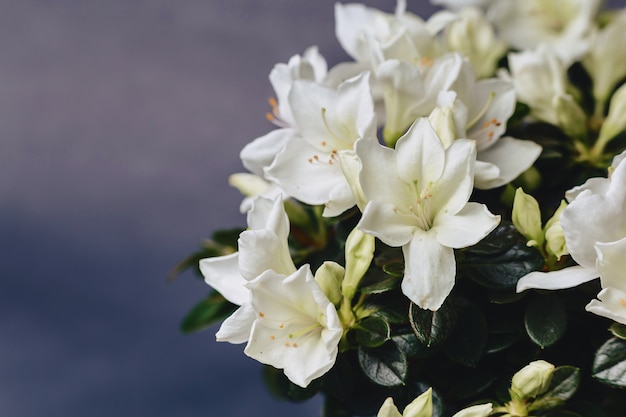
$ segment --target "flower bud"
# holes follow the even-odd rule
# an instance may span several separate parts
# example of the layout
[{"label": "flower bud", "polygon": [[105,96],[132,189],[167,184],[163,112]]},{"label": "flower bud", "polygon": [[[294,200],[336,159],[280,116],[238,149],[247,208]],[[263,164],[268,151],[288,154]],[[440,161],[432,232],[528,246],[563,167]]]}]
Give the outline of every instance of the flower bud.
[{"label": "flower bud", "polygon": [[360,281],[367,271],[373,259],[375,246],[375,240],[374,236],[365,233],[359,229],[355,228],[349,235],[346,241],[345,253],[346,263],[346,269],[342,287],[342,292],[343,296],[350,300],[354,297]]},{"label": "flower bud", "polygon": [[544,229],[545,230],[546,248],[548,253],[552,255],[558,260],[564,255],[570,254],[567,248],[563,230],[560,223],[560,217],[567,204],[563,199],[560,205],[553,215],[547,222]]},{"label": "flower bud", "polygon": [[524,193],[522,189],[517,188],[513,205],[512,220],[516,228],[528,241],[528,246],[537,246],[541,247],[544,241],[544,237],[542,229],[540,209],[537,201],[530,195]]},{"label": "flower bud", "polygon": [[571,95],[567,94],[559,94],[553,98],[553,104],[557,117],[558,125],[563,131],[566,134],[573,139],[581,141],[586,141],[587,135],[587,117],[585,113]]},{"label": "flower bud", "polygon": [[543,360],[538,360],[531,363],[516,373],[513,377],[511,387],[511,395],[515,398],[521,400],[529,398],[534,398],[546,391],[550,384],[555,366]]},{"label": "flower bud", "polygon": [[451,107],[435,107],[428,117],[429,121],[443,144],[444,148],[448,148],[456,138],[456,133],[457,135],[452,109]]},{"label": "flower bud", "polygon": [[594,147],[594,151],[598,154],[602,153],[607,143],[623,131],[626,131],[626,84],[624,84],[619,88],[617,89],[610,101],[609,112],[600,130],[598,139]]},{"label": "flower bud", "polygon": [[335,262],[327,261],[322,264],[315,273],[315,280],[328,298],[330,302],[336,306],[338,306],[342,298],[341,287],[345,271],[343,267]]}]

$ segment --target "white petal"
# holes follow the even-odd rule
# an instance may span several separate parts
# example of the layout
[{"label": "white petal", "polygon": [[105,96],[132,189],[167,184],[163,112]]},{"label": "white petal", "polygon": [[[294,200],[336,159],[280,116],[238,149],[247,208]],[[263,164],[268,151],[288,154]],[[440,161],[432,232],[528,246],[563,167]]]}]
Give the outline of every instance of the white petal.
[{"label": "white petal", "polygon": [[347,183],[342,171],[338,158],[329,153],[323,153],[303,140],[289,142],[279,154],[272,165],[266,170],[266,177],[275,182],[291,196],[307,204],[316,205],[323,204],[328,201],[331,190],[343,183]]},{"label": "white petal", "polygon": [[[475,86],[472,92],[471,103],[466,102],[463,97],[459,97],[467,106],[470,111],[468,119],[474,123],[468,130],[468,137],[477,141],[477,150],[480,152],[487,149],[495,143],[502,135],[506,129],[506,122],[514,112],[516,101],[516,96],[513,84],[507,81],[496,79],[480,80]],[[482,117],[476,117],[482,113]]]},{"label": "white petal", "polygon": [[453,249],[439,244],[434,235],[427,233],[416,233],[414,237],[408,244],[403,246],[403,250],[405,261],[405,272],[401,287],[404,294],[422,309],[436,310],[440,308],[444,301],[451,291],[455,283],[456,265]]},{"label": "white petal", "polygon": [[347,181],[338,185],[330,191],[329,199],[325,204],[325,208],[323,214],[324,217],[334,217],[338,216],[355,205],[356,201],[351,188]]},{"label": "white petal", "polygon": [[254,200],[252,208],[249,212],[247,218],[248,227],[253,230],[258,230],[267,229],[273,231],[279,239],[287,240],[289,233],[289,220],[285,211],[282,198],[278,196],[272,199],[261,196]]},{"label": "white petal", "polygon": [[444,157],[445,153],[442,143],[427,118],[419,118],[411,126],[405,135],[398,140],[395,150],[397,171],[400,178],[410,184],[417,180],[416,186],[421,189],[440,178],[443,172],[445,161]]},{"label": "white petal", "polygon": [[361,230],[378,238],[388,245],[398,247],[407,244],[413,237],[414,232],[417,229],[415,216],[400,213],[393,204],[376,201],[372,201],[366,205],[361,219],[357,226]]},{"label": "white petal", "polygon": [[543,272],[532,272],[523,277],[518,281],[516,290],[518,293],[529,289],[538,289],[555,290],[571,288],[592,280],[599,277],[598,271],[594,268],[592,269],[581,266],[572,266],[557,271]]},{"label": "white petal", "polygon": [[499,175],[496,177],[490,176],[491,172],[487,173],[483,171],[476,170],[475,175],[475,187],[481,189],[489,189],[498,187],[508,183],[532,166],[542,151],[542,147],[534,142],[529,140],[525,140],[515,139],[511,137],[504,137],[499,140],[492,146],[482,151],[478,151],[477,160],[482,162],[494,164],[499,170]]},{"label": "white petal", "polygon": [[230,316],[224,320],[220,328],[216,334],[216,340],[220,342],[224,341],[234,344],[244,343],[248,341],[251,331],[252,325],[256,317],[254,310],[250,303],[245,303]]},{"label": "white petal", "polygon": [[496,216],[491,213],[485,205],[477,203],[471,202],[455,215],[446,215],[444,212],[436,217],[432,230],[440,244],[453,248],[462,248],[473,245],[477,243],[486,236],[499,224],[500,216]]},{"label": "white petal", "polygon": [[273,161],[277,154],[285,145],[289,141],[298,136],[297,132],[294,129],[286,128],[284,129],[276,129],[263,136],[256,139],[245,146],[240,153],[240,157],[244,166],[250,171],[255,174],[262,177],[264,176],[264,168],[269,166]]},{"label": "white petal", "polygon": [[465,139],[457,139],[445,151],[446,157],[444,170],[442,176],[432,188],[432,209],[436,212],[444,212],[450,215],[455,214],[464,207],[468,200],[473,189],[474,164],[476,156],[476,149],[473,141]]},{"label": "white petal", "polygon": [[597,267],[600,273],[602,288],[613,288],[621,291],[626,292],[626,280],[624,276],[626,269],[626,236],[618,241],[603,243],[596,243],[597,258]]},{"label": "white petal", "polygon": [[217,257],[201,259],[199,263],[200,270],[205,279],[206,283],[216,290],[230,302],[240,306],[249,300],[249,291],[245,286],[246,281],[242,276],[239,269],[239,253],[233,253],[233,254]]},{"label": "white petal", "polygon": [[367,138],[358,141],[356,145],[356,152],[361,161],[362,167],[359,176],[360,183],[365,197],[369,200],[378,200],[395,204],[399,206],[406,207],[414,203],[415,191],[413,186],[397,180],[398,176],[396,165],[396,159],[394,150],[385,146],[381,145],[374,139]]},{"label": "white petal", "polygon": [[584,308],[588,311],[603,317],[611,319],[622,324],[626,325],[626,293],[617,289],[611,288],[604,288],[598,295],[598,300],[593,300]]},{"label": "white petal", "polygon": [[272,270],[280,274],[292,274],[296,269],[290,255],[286,239],[281,239],[272,230],[247,230],[242,232],[238,241],[239,253],[239,270],[242,276],[247,280],[251,280],[256,278],[267,270]]},{"label": "white petal", "polygon": [[453,415],[453,417],[486,417],[490,415],[492,411],[493,407],[491,403],[481,404],[472,406],[464,409]]}]

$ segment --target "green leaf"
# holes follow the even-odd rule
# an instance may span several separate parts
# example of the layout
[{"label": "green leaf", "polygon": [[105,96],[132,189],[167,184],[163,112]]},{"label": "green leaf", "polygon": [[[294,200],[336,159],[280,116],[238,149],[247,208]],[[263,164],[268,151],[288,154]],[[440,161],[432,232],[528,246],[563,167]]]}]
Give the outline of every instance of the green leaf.
[{"label": "green leaf", "polygon": [[551,382],[547,392],[541,395],[541,398],[557,398],[567,402],[575,393],[580,383],[580,371],[578,368],[571,366],[560,366],[554,370]]},{"label": "green leaf", "polygon": [[207,298],[196,304],[188,314],[184,318],[181,325],[181,331],[185,333],[190,333],[204,329],[221,320],[228,316],[239,307],[229,302],[220,294],[214,290]]},{"label": "green leaf", "polygon": [[389,291],[395,289],[400,285],[403,275],[391,275],[378,270],[374,272],[367,272],[361,282],[359,290],[361,293],[368,294],[377,294]]},{"label": "green leaf", "polygon": [[524,320],[526,331],[532,341],[542,349],[552,345],[558,341],[565,332],[567,324],[567,314],[564,306],[559,297],[553,294],[537,295],[529,304],[525,312]]},{"label": "green leaf", "polygon": [[409,320],[412,328],[420,342],[428,347],[435,346],[443,342],[450,334],[454,328],[456,323],[456,312],[449,302],[445,302],[439,310],[435,311],[421,309],[415,304],[411,302],[409,309]]},{"label": "green leaf", "polygon": [[570,366],[562,366],[556,368],[553,373],[552,379],[548,390],[537,398],[528,409],[530,411],[544,411],[559,407],[561,406],[575,394],[580,382],[580,372],[578,368]]},{"label": "green leaf", "polygon": [[530,272],[541,269],[544,263],[543,257],[537,249],[526,245],[526,240],[517,232],[511,223],[503,223],[497,229],[476,245],[460,252],[458,267],[460,272],[482,286],[494,290],[511,290],[515,288],[519,279]]},{"label": "green leaf", "polygon": [[385,273],[394,277],[401,278],[403,277],[404,273],[404,263],[400,262],[392,262],[394,263],[383,264],[382,269]]},{"label": "green leaf", "polygon": [[388,322],[380,317],[370,316],[363,319],[355,326],[355,330],[357,341],[360,345],[371,348],[380,346],[390,339],[390,327]]},{"label": "green leaf", "polygon": [[428,349],[428,347],[422,344],[417,337],[412,331],[411,333],[401,334],[392,336],[392,340],[405,355],[410,358],[413,357],[427,357],[432,351]]},{"label": "green leaf", "polygon": [[485,353],[488,335],[487,326],[484,314],[476,305],[472,304],[465,300],[460,299],[456,302],[457,306],[457,321],[454,330],[447,339],[442,348],[449,358],[458,363],[468,366],[476,366]]},{"label": "green leaf", "polygon": [[607,385],[622,388],[626,388],[626,341],[616,338],[611,338],[600,347],[596,352],[592,369],[592,376]]},{"label": "green leaf", "polygon": [[610,330],[613,335],[614,336],[620,339],[625,340],[626,340],[626,326],[622,324],[615,322],[610,326]]},{"label": "green leaf", "polygon": [[562,410],[552,412],[546,415],[546,417],[584,417],[579,414],[574,412]]},{"label": "green leaf", "polygon": [[495,375],[482,369],[468,369],[466,368],[456,373],[453,381],[448,390],[452,399],[464,401],[472,397],[475,397],[491,387],[497,379]]},{"label": "green leaf", "polygon": [[391,387],[403,385],[408,373],[408,362],[405,354],[392,342],[388,342],[381,346],[373,349],[359,346],[358,353],[358,359],[362,370],[369,379],[376,384],[387,387]]}]

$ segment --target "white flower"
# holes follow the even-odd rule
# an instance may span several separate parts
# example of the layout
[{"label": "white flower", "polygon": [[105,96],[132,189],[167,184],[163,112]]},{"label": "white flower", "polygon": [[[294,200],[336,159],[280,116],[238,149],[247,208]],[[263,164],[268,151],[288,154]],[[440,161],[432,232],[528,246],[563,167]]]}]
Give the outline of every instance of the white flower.
[{"label": "white flower", "polygon": [[321,376],[331,369],[335,362],[338,351],[338,344],[343,334],[343,330],[334,306],[328,299],[315,280],[307,264],[290,275],[285,276],[269,270],[247,284],[251,294],[251,301],[256,317],[253,324],[248,343],[244,351],[247,355],[261,362],[284,370],[285,375],[296,385],[306,388],[312,380]]},{"label": "white flower", "polygon": [[405,295],[422,308],[434,310],[438,309],[452,289],[455,280],[456,268],[453,249],[474,245],[498,225],[499,217],[492,215],[483,204],[467,203],[473,188],[473,171],[476,151],[474,142],[466,139],[455,140],[446,150],[426,118],[420,118],[398,142],[394,150],[383,146],[373,139],[363,139],[357,143],[356,152],[362,162],[360,180],[363,191],[369,201],[357,227],[375,236],[390,246],[402,246],[405,260],[405,270],[402,288]]},{"label": "white flower", "polygon": [[270,73],[269,78],[277,97],[277,103],[273,103],[273,112],[268,118],[282,127],[288,127],[294,124],[292,113],[288,100],[288,94],[295,80],[309,80],[322,84],[327,74],[327,64],[324,58],[320,55],[317,47],[314,46],[307,49],[302,56],[298,55],[292,56],[286,64],[282,63],[276,64]]},{"label": "white flower", "polygon": [[380,87],[383,93],[385,108],[385,118],[384,137],[387,144],[392,146],[395,142],[418,117],[427,116],[437,105],[437,99],[440,92],[449,90],[453,84],[458,79],[464,61],[460,54],[452,53],[434,60],[425,60],[416,65],[405,61],[395,60],[384,61],[377,69],[376,76]]},{"label": "white flower", "polygon": [[566,199],[570,202],[563,210],[560,221],[568,251],[573,258],[579,265],[547,273],[533,272],[520,279],[517,285],[518,292],[533,288],[554,290],[573,287],[598,277],[600,274],[597,268],[597,251],[595,245],[599,242],[615,242],[626,237],[626,217],[623,213],[626,202],[626,163],[622,162],[626,156],[626,151],[614,158],[609,178],[591,178],[582,185],[569,190],[566,194]]},{"label": "white flower", "polygon": [[218,341],[226,341],[232,343],[243,343],[247,341],[255,317],[250,301],[250,292],[245,286],[248,281],[254,279],[270,269],[280,274],[289,275],[296,270],[290,255],[287,240],[289,232],[289,221],[284,211],[283,203],[280,197],[273,201],[260,197],[254,201],[252,209],[248,213],[248,222],[249,230],[242,232],[238,241],[238,252],[224,256],[202,259],[199,266],[207,284],[214,288],[230,302],[241,307],[223,322],[216,336]]},{"label": "white flower", "polygon": [[598,300],[593,300],[586,306],[586,310],[598,315],[609,318],[626,326],[626,279],[625,275],[626,267],[626,236],[618,241],[607,243],[596,243],[595,247],[597,252],[597,267],[599,271],[602,289],[598,295]]},{"label": "white flower", "polygon": [[349,184],[341,168],[340,153],[354,153],[354,144],[359,138],[376,136],[376,123],[374,110],[369,88],[369,74],[365,73],[343,83],[336,89],[310,82],[300,81],[294,83],[289,98],[298,134],[288,134],[283,147],[269,167],[265,169],[265,177],[280,186],[286,193],[307,204],[315,205],[326,204],[325,216],[335,216],[355,205],[356,201]]},{"label": "white flower", "polygon": [[496,26],[501,37],[515,48],[522,50],[532,49],[542,44],[547,44],[551,46],[564,64],[568,66],[579,58],[589,49],[591,37],[595,29],[594,21],[600,6],[601,0],[527,0],[523,1],[497,0],[491,6],[488,13]]},{"label": "white flower", "polygon": [[566,95],[567,81],[566,68],[556,55],[553,49],[545,45],[541,45],[535,49],[517,53],[508,54],[509,65],[518,100],[530,106],[532,117],[559,126],[559,118],[554,98],[560,96]]},{"label": "white flower", "polygon": [[390,59],[398,59],[413,62],[419,61],[423,56],[432,57],[439,55],[440,48],[433,40],[433,35],[441,28],[430,26],[418,16],[405,11],[406,1],[399,0],[395,14],[390,14],[359,4],[348,4],[344,5],[339,3],[335,4],[336,35],[339,42],[346,52],[359,63],[365,64],[368,68],[374,70],[384,61]]},{"label": "white flower", "polygon": [[431,0],[431,3],[435,5],[441,5],[453,10],[459,10],[468,7],[476,7],[485,8],[495,1],[498,0]]},{"label": "white flower", "polygon": [[445,28],[443,32],[443,37],[447,50],[461,52],[467,57],[472,64],[479,79],[491,76],[495,73],[499,59],[504,55],[507,49],[507,44],[498,37],[496,35],[493,27],[485,16],[483,11],[474,7],[466,7],[458,12],[455,17]]}]

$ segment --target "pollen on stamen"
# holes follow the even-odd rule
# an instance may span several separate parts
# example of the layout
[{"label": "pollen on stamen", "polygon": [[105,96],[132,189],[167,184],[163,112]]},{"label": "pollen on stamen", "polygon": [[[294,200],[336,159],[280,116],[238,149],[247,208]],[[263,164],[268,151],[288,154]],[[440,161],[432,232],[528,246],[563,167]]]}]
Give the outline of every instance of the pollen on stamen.
[{"label": "pollen on stamen", "polygon": [[265,115],[266,119],[271,122],[277,121],[275,115],[269,112],[268,111]]},{"label": "pollen on stamen", "polygon": [[283,329],[284,328],[284,324],[282,322],[279,326],[280,329]]},{"label": "pollen on stamen", "polygon": [[624,307],[626,307],[626,300],[624,299],[620,299],[620,304]]},{"label": "pollen on stamen", "polygon": [[295,348],[299,347],[298,346],[297,343],[293,343],[292,347],[293,346]]},{"label": "pollen on stamen", "polygon": [[260,312],[259,315],[259,317],[263,318],[264,316],[265,318],[265,314],[262,312]]},{"label": "pollen on stamen", "polygon": [[489,121],[485,121],[483,125],[484,127],[485,128],[486,128],[490,126],[490,122]]},{"label": "pollen on stamen", "polygon": [[327,142],[326,141],[322,141],[321,144],[322,146],[326,146],[327,144]]},{"label": "pollen on stamen", "polygon": [[270,335],[270,339],[273,340],[275,340],[275,336],[274,335]]},{"label": "pollen on stamen", "polygon": [[286,342],[285,345],[287,347],[291,347],[291,344],[288,342]]}]

